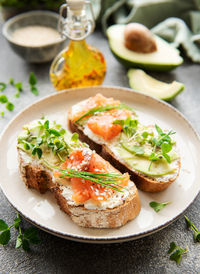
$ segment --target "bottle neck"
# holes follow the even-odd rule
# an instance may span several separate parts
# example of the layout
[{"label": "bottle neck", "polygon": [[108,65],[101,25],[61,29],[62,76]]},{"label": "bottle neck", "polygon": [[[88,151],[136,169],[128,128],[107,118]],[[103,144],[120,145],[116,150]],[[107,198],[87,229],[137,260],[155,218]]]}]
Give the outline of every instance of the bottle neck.
[{"label": "bottle neck", "polygon": [[[60,13],[59,26],[59,30],[61,34],[69,38],[69,39],[77,41],[85,39],[93,30],[95,25],[93,12],[91,4],[89,1],[68,0],[66,4],[61,6]],[[87,9],[88,4],[89,5],[92,16],[91,18],[88,18]],[[65,19],[62,15],[65,10],[67,17]]]}]

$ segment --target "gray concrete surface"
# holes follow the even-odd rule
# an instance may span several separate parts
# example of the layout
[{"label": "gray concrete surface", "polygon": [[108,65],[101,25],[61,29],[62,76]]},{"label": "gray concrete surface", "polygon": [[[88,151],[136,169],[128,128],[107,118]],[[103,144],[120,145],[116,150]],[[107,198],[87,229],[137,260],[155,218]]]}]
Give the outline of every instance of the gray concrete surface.
[{"label": "gray concrete surface", "polygon": [[[167,273],[200,273],[200,243],[194,243],[192,233],[187,231],[184,219],[184,217],[180,217],[178,220],[161,231],[147,237],[137,240],[119,244],[98,245],[94,244],[84,244],[62,239],[51,235],[43,231],[38,231],[42,242],[39,246],[32,246],[31,251],[27,253],[20,249],[15,250],[15,240],[16,234],[13,232],[11,241],[7,247],[0,247],[0,274],[16,273],[18,274],[35,273],[40,274],[71,273]],[[9,77],[13,77],[17,80],[27,84],[30,71],[34,71],[37,77],[40,93],[37,98],[27,90],[21,95],[20,99],[13,98],[16,107],[13,113],[6,113],[5,118],[0,118],[0,132],[12,118],[23,108],[44,96],[54,92],[49,79],[48,73],[50,64],[38,65],[30,65],[13,53],[6,42],[0,34],[0,81],[8,81]],[[153,73],[154,76],[167,81],[175,79],[186,84],[186,91],[173,100],[172,104],[182,112],[192,123],[200,134],[200,65],[186,61],[183,65],[170,73]],[[126,75],[126,71],[114,58],[109,51],[107,43],[105,39],[100,33],[96,32],[90,37],[88,41],[99,48],[104,54],[107,61],[107,74],[103,85],[112,85],[128,87],[128,81]],[[174,241],[182,247],[188,246],[189,251],[182,259],[181,263],[177,266],[175,262],[169,260],[169,256],[167,253],[171,241]],[[10,225],[15,217],[15,211],[0,191],[0,218],[5,219]],[[185,214],[200,228],[200,196],[198,196],[194,203],[186,210]],[[14,93],[11,87],[7,92],[10,96]],[[24,227],[29,226],[28,222],[23,219]]]}]

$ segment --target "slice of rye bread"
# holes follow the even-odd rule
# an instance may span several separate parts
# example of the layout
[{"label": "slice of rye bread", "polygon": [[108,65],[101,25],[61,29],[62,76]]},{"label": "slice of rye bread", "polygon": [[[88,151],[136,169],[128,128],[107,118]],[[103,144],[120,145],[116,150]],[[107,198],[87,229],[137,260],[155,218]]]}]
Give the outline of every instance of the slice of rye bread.
[{"label": "slice of rye bread", "polygon": [[127,172],[131,175],[131,180],[136,184],[137,188],[143,191],[150,192],[159,192],[164,190],[170,186],[177,178],[179,174],[181,165],[180,159],[177,160],[177,172],[174,174],[175,175],[167,180],[157,180],[157,178],[152,176],[148,176],[141,172],[137,171],[132,168],[126,163],[121,159],[120,159],[104,144],[99,144],[95,141],[90,138],[86,135],[85,135],[83,131],[83,127],[79,125],[72,121],[71,116],[71,108],[68,113],[68,125],[71,131],[73,132],[77,132],[79,135],[79,139],[84,142],[85,142],[89,145],[91,149],[93,149],[100,154],[103,158],[111,163],[115,168],[119,170],[123,173]]},{"label": "slice of rye bread", "polygon": [[97,228],[114,228],[119,227],[125,224],[129,221],[132,220],[139,214],[141,207],[138,191],[133,181],[130,190],[130,194],[126,198],[121,205],[115,207],[110,209],[106,209],[102,210],[98,209],[88,209],[81,205],[78,206],[74,205],[70,205],[69,202],[63,194],[63,189],[65,186],[58,185],[53,178],[52,173],[50,170],[41,164],[34,160],[22,150],[18,149],[19,167],[20,173],[23,181],[28,188],[33,188],[37,190],[41,193],[45,193],[49,189],[54,195],[60,208],[71,217],[72,220],[78,225],[82,227]]}]

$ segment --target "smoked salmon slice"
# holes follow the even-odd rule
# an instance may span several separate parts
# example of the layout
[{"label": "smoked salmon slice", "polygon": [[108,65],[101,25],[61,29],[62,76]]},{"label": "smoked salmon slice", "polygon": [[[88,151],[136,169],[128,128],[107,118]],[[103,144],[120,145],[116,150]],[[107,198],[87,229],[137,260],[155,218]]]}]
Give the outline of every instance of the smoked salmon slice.
[{"label": "smoked salmon slice", "polygon": [[[106,161],[100,156],[94,152],[87,148],[82,149],[78,149],[73,151],[66,160],[61,166],[61,168],[66,169],[80,170],[89,172],[98,173],[116,173],[120,174],[120,172],[113,167],[112,167],[110,163]],[[85,179],[74,177],[70,179],[72,187],[73,192],[72,199],[77,203],[83,203],[90,199],[91,199],[96,203],[106,200],[113,194],[114,190],[110,188],[102,186],[97,183]],[[121,186],[127,186],[129,179],[129,175],[125,174],[122,179],[118,180]],[[61,174],[59,171],[55,171],[53,175],[58,179]],[[59,179],[63,180],[62,178]]]}]

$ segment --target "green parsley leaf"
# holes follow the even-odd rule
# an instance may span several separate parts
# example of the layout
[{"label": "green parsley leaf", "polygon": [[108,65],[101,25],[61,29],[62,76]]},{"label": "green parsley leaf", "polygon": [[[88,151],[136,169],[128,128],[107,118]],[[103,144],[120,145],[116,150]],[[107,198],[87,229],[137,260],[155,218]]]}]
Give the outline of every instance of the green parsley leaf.
[{"label": "green parsley leaf", "polygon": [[186,221],[187,227],[190,228],[193,226],[193,223],[189,220],[187,216],[184,216]]},{"label": "green parsley leaf", "polygon": [[[149,159],[151,161],[148,169],[149,171],[151,167],[153,161],[156,161],[161,159],[164,157],[168,163],[171,163],[170,155],[166,154],[172,150],[172,141],[170,137],[170,135],[175,134],[175,132],[171,131],[170,130],[167,134],[163,132],[161,128],[157,125],[155,123],[155,127],[158,134],[158,138],[154,138],[154,136],[151,140],[151,144],[154,146],[153,151],[150,156]],[[160,152],[156,154],[156,150],[157,148],[161,148],[161,152]]]},{"label": "green parsley leaf", "polygon": [[14,86],[14,79],[11,77],[9,80],[9,84],[13,86]]},{"label": "green parsley leaf", "polygon": [[7,86],[5,83],[1,82],[0,83],[0,90],[1,92],[5,90]]},{"label": "green parsley leaf", "polygon": [[18,213],[17,212],[17,216],[14,220],[14,225],[16,229],[18,229],[21,221],[21,219]]},{"label": "green parsley leaf", "polygon": [[79,137],[78,133],[73,133],[72,138],[71,136],[71,140],[74,142],[77,142],[79,138]]},{"label": "green parsley leaf", "polygon": [[29,76],[29,83],[31,86],[35,86],[37,82],[37,80],[35,75],[32,71]]},{"label": "green parsley leaf", "polygon": [[3,94],[4,95],[0,95],[0,103],[2,103],[3,104],[8,102],[8,100],[7,96]]},{"label": "green parsley leaf", "polygon": [[63,128],[59,131],[61,135],[64,135],[66,132],[67,131]]},{"label": "green parsley leaf", "polygon": [[193,233],[194,240],[200,242],[200,232],[193,223],[193,222],[189,220],[187,216],[185,216],[185,218],[188,228],[191,228],[193,230],[194,234]]},{"label": "green parsley leaf", "polygon": [[28,240],[24,239],[22,241],[22,248],[26,251],[30,251],[30,248]]},{"label": "green parsley leaf", "polygon": [[17,98],[21,97],[20,96],[20,91],[18,89],[17,92],[13,95]]},{"label": "green parsley leaf", "polygon": [[6,107],[9,111],[13,111],[14,107],[14,104],[10,103],[12,102],[7,102]]},{"label": "green parsley leaf", "polygon": [[15,83],[14,85],[16,89],[20,92],[22,92],[23,91],[22,82],[17,82],[19,83]]},{"label": "green parsley leaf", "polygon": [[161,148],[163,153],[167,153],[171,151],[172,149],[172,145],[168,143],[165,142],[161,144]]},{"label": "green parsley leaf", "polygon": [[23,238],[22,234],[19,234],[17,237],[15,248],[20,248],[22,245]]},{"label": "green parsley leaf", "polygon": [[52,128],[53,129],[50,129],[48,130],[50,134],[52,134],[56,136],[61,136],[60,132],[59,132],[56,130]]},{"label": "green parsley leaf", "polygon": [[30,150],[31,148],[31,144],[28,142],[24,140],[22,140],[23,146],[25,150]]},{"label": "green parsley leaf", "polygon": [[167,205],[171,203],[169,202],[161,203],[154,201],[153,201],[149,203],[150,207],[152,207],[156,213],[157,212],[158,212],[162,209]]},{"label": "green parsley leaf", "polygon": [[8,225],[6,224],[4,220],[0,219],[0,231],[4,231],[8,229]]},{"label": "green parsley leaf", "polygon": [[21,219],[19,214],[17,212],[17,215],[15,219],[14,220],[14,224],[8,227],[8,225],[2,220],[0,220],[0,228],[3,232],[0,235],[0,244],[3,245],[7,245],[10,239],[11,234],[10,233],[10,229],[14,226],[19,232],[16,241],[16,245],[15,247],[20,249],[21,245],[24,250],[29,251],[30,250],[29,243],[37,244],[40,243],[40,239],[38,238],[37,229],[33,227],[31,227],[25,230],[23,234],[23,228],[20,226]]},{"label": "green parsley leaf", "polygon": [[24,233],[24,239],[28,240],[31,243],[35,244],[39,244],[40,242],[40,240],[38,236],[38,231],[35,227],[31,227],[27,229],[26,229]]},{"label": "green parsley leaf", "polygon": [[162,153],[163,157],[167,160],[168,163],[171,163],[171,159],[169,155],[166,153]]},{"label": "green parsley leaf", "polygon": [[179,264],[181,259],[182,255],[186,253],[189,250],[186,248],[184,249],[178,246],[173,242],[171,243],[170,244],[170,249],[168,250],[168,254],[172,254],[170,256],[170,260],[172,260],[176,262],[178,264]]},{"label": "green parsley leaf", "polygon": [[10,239],[11,235],[10,234],[10,230],[9,229],[4,231],[0,234],[0,244],[3,245],[7,245]]},{"label": "green parsley leaf", "polygon": [[168,251],[168,254],[171,254],[177,247],[178,249],[178,247],[175,242],[171,242],[170,245],[170,247]]},{"label": "green parsley leaf", "polygon": [[148,137],[149,133],[145,131],[145,132],[142,133],[142,137],[145,139]]},{"label": "green parsley leaf", "polygon": [[49,120],[46,120],[44,123],[44,127],[45,129],[49,129]]},{"label": "green parsley leaf", "polygon": [[155,127],[158,133],[158,134],[162,136],[163,132],[161,128],[156,124],[155,123]]},{"label": "green parsley leaf", "polygon": [[31,87],[31,91],[34,95],[38,96],[36,95],[39,95],[39,91],[38,91],[37,87],[33,86]]},{"label": "green parsley leaf", "polygon": [[194,240],[200,242],[200,232],[196,232],[195,230],[193,237],[194,235]]},{"label": "green parsley leaf", "polygon": [[130,138],[131,137],[135,134],[138,123],[138,121],[136,120],[131,119],[130,115],[126,120],[116,120],[112,123],[114,124],[118,124],[122,126],[122,129],[125,134]]},{"label": "green parsley leaf", "polygon": [[42,157],[42,150],[39,148],[35,146],[32,151],[32,155],[36,155],[36,153],[39,159]]}]

